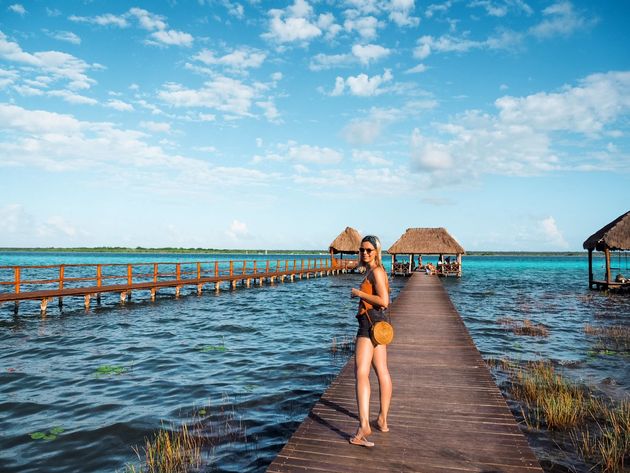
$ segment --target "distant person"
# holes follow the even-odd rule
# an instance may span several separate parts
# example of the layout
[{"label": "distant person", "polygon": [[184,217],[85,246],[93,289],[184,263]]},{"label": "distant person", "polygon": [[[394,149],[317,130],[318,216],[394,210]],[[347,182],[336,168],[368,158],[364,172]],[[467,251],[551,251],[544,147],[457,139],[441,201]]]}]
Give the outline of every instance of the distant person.
[{"label": "distant person", "polygon": [[370,383],[369,378],[371,366],[374,366],[379,383],[380,403],[380,409],[376,422],[376,427],[383,432],[388,432],[387,418],[392,394],[392,383],[387,364],[387,349],[385,345],[374,346],[369,334],[370,324],[366,314],[369,309],[387,308],[389,304],[389,285],[387,275],[382,264],[381,247],[380,241],[377,236],[367,235],[361,241],[359,264],[366,268],[366,274],[359,289],[352,288],[350,296],[360,298],[357,316],[359,327],[357,334],[355,348],[355,369],[357,406],[359,415],[359,426],[354,436],[349,440],[351,444],[367,447],[373,447],[374,443],[366,439],[372,433],[369,418],[370,394]]}]

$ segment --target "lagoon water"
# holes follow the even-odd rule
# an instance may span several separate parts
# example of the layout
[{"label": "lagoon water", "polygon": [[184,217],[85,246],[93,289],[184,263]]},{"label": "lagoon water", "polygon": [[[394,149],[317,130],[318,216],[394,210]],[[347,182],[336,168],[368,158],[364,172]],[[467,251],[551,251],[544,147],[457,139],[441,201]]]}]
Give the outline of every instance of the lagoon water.
[{"label": "lagoon water", "polygon": [[[174,290],[162,290],[154,303],[140,291],[124,306],[111,294],[86,313],[80,299],[67,300],[61,312],[54,302],[43,319],[36,303],[21,303],[19,316],[14,316],[12,304],[0,305],[0,471],[17,472],[123,471],[126,464],[139,464],[133,449],[162,427],[174,427],[198,418],[211,444],[203,471],[260,472],[268,465],[351,355],[348,345],[356,331],[356,300],[349,298],[350,288],[360,284],[359,275],[342,275],[219,292],[207,291],[200,297],[189,287],[178,300],[173,297]],[[617,398],[630,396],[629,354],[600,350],[597,339],[584,333],[584,326],[630,325],[630,297],[588,291],[586,257],[464,257],[464,277],[442,280],[484,358],[508,357],[514,360],[553,359],[569,377],[592,384]],[[254,256],[21,253],[0,253],[0,266],[112,262],[240,260]],[[550,331],[546,338],[517,336],[500,321],[507,319],[544,324]],[[404,286],[405,278],[392,280],[392,297]],[[49,440],[30,437],[38,431],[49,436]],[[596,273],[601,272],[602,260],[596,260]]]}]

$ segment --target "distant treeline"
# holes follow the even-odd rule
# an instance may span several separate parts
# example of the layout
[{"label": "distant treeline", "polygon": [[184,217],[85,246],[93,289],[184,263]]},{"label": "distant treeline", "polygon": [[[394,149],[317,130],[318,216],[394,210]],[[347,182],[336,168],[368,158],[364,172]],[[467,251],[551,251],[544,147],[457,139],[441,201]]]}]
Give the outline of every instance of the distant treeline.
[{"label": "distant treeline", "polygon": [[[137,247],[133,248],[123,247],[79,247],[69,248],[47,247],[45,248],[0,248],[1,252],[52,252],[75,253],[153,253],[182,254],[293,254],[327,254],[328,250],[274,250],[256,249],[252,250],[238,249],[191,248],[176,248],[172,247],[152,248]],[[465,256],[587,256],[587,251],[546,252],[524,251],[468,251]]]}]

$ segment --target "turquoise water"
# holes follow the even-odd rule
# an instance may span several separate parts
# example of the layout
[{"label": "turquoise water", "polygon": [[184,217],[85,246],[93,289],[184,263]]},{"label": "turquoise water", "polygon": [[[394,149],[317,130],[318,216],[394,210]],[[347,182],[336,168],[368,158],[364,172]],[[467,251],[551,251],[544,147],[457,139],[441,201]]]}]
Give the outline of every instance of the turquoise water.
[{"label": "turquoise water", "polygon": [[[342,275],[220,292],[207,291],[200,297],[189,288],[176,300],[171,289],[161,291],[155,304],[140,292],[122,306],[115,295],[103,296],[102,303],[85,312],[80,299],[66,301],[62,310],[52,303],[45,319],[40,317],[37,303],[22,303],[17,318],[10,303],[0,308],[0,471],[36,472],[115,471],[136,460],[132,446],[139,445],[162,425],[178,425],[196,415],[201,416],[204,432],[213,443],[204,468],[209,471],[262,472],[350,356],[341,343],[351,341],[356,330],[356,300],[349,299],[350,288],[359,284],[360,275]],[[519,360],[550,358],[564,366],[568,375],[592,383],[616,397],[629,396],[628,354],[596,351],[596,339],[584,334],[584,325],[630,325],[630,297],[588,291],[587,260],[583,257],[464,257],[464,277],[442,280],[484,357],[508,357]],[[155,261],[241,260],[245,256],[85,254],[28,254],[0,253],[0,265],[99,263]],[[527,320],[549,327],[548,338],[517,336],[500,319]],[[50,440],[30,438],[37,431],[50,435],[56,426],[64,430]],[[392,283],[393,297],[404,286],[405,278],[396,278]],[[595,260],[596,273],[601,270],[601,260]],[[303,257],[288,255],[289,260]],[[271,260],[286,258],[274,255]]]}]

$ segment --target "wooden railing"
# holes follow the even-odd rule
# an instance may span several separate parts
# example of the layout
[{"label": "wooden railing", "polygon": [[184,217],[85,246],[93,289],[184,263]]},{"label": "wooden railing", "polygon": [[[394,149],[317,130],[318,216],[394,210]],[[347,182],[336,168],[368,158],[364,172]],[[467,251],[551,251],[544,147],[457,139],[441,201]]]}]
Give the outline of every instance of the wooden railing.
[{"label": "wooden railing", "polygon": [[350,269],[347,263],[339,260],[327,258],[309,258],[311,259],[275,260],[234,260],[202,262],[165,262],[114,264],[74,264],[30,266],[0,266],[0,302],[17,302],[24,300],[41,300],[41,310],[45,311],[49,299],[58,297],[61,306],[64,297],[73,296],[85,296],[85,307],[89,307],[90,297],[95,296],[100,300],[100,293],[121,292],[121,303],[126,300],[132,290],[150,289],[152,300],[158,288],[175,287],[177,297],[181,287],[195,284],[200,295],[205,284],[214,284],[214,289],[219,291],[222,283],[229,283],[234,289],[238,282],[247,286],[256,280],[261,286],[265,280],[273,282],[277,279],[291,278],[315,275],[323,275]]}]

